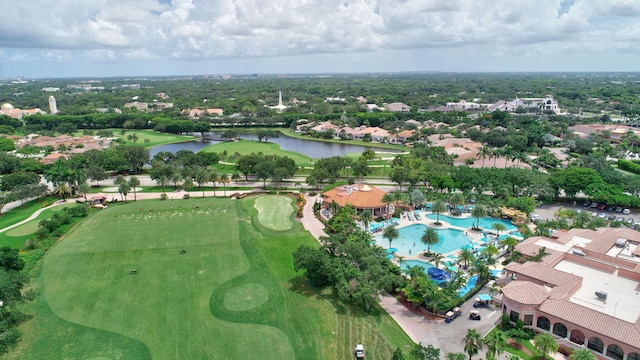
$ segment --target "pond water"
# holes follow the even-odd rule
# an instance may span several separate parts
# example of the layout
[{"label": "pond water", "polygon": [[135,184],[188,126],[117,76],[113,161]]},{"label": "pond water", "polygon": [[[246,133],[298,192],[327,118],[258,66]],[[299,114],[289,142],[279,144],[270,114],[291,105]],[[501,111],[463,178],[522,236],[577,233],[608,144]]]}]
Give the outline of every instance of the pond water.
[{"label": "pond water", "polygon": [[[311,158],[320,159],[335,156],[342,156],[349,153],[360,153],[368,149],[371,149],[377,152],[400,153],[397,151],[387,149],[348,144],[332,143],[308,140],[289,137],[281,134],[279,138],[269,139],[269,142],[279,144],[281,149],[300,153]],[[158,152],[169,152],[174,153],[180,150],[187,150],[197,152],[205,147],[219,143],[219,141],[205,141],[197,140],[197,141],[169,144],[154,147],[150,149],[150,155],[152,159]],[[258,141],[256,135],[246,134],[238,136],[242,139]],[[220,137],[220,133],[212,132],[211,137]]]}]

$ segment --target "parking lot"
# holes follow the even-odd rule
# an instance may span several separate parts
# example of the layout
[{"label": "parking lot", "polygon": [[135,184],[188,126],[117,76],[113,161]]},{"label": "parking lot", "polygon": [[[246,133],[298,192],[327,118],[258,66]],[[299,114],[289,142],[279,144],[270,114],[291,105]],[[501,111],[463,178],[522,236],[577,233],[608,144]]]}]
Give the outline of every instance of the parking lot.
[{"label": "parking lot", "polygon": [[[596,207],[592,207],[592,203],[588,202],[586,203],[578,201],[575,205],[572,203],[558,203],[551,205],[542,205],[536,208],[532,215],[535,214],[539,215],[541,221],[550,220],[554,220],[554,215],[560,208],[567,209],[571,209],[577,211],[586,211],[599,217],[607,221],[618,221],[622,220],[626,226],[637,228],[640,228],[640,215],[630,210],[628,215],[624,213],[625,208],[609,207],[605,205],[603,209],[601,204],[597,204]],[[627,223],[632,220],[631,224]]]}]

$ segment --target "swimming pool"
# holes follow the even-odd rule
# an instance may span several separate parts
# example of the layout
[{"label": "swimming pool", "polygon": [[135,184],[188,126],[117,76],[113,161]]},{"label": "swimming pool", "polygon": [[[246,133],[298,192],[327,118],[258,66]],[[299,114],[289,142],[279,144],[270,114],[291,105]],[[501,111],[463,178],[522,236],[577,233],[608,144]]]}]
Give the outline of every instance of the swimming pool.
[{"label": "swimming pool", "polygon": [[[402,256],[415,255],[422,251],[426,251],[427,246],[421,242],[421,238],[427,226],[422,224],[415,224],[398,229],[399,237],[392,242],[391,246],[398,249],[398,254]],[[452,229],[436,229],[440,240],[438,244],[431,245],[430,251],[443,254],[451,252],[462,248],[471,244],[471,239],[463,233],[463,231]],[[382,234],[374,235],[374,239],[378,245],[385,248],[389,248],[389,243],[387,239],[383,238]]]},{"label": "swimming pool", "polygon": [[474,288],[476,287],[478,279],[478,275],[472,275],[468,280],[466,285],[459,289],[458,294],[460,297],[464,297],[467,294]]},{"label": "swimming pool", "polygon": [[422,261],[418,260],[406,260],[401,262],[401,269],[404,273],[408,268],[415,266],[420,266],[424,268],[425,274],[427,270],[427,269],[435,266],[427,262]]},{"label": "swimming pool", "polygon": [[[451,217],[446,215],[440,215],[439,219],[448,223],[453,226],[465,228],[469,228],[475,225],[476,219],[472,217],[462,218]],[[512,231],[518,229],[510,221],[502,219],[497,219],[488,217],[480,218],[480,227],[485,229],[492,230],[492,224],[496,223],[500,223],[504,225],[507,231]],[[427,215],[427,218],[434,220],[438,219],[436,215],[432,213]]]}]

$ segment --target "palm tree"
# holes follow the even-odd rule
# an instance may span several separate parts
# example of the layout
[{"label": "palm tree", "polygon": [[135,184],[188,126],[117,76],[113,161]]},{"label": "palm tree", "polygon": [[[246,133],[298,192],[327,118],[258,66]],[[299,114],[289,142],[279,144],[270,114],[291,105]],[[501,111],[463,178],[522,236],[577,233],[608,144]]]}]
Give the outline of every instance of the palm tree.
[{"label": "palm tree", "polygon": [[438,236],[437,232],[434,228],[428,227],[424,230],[423,236],[422,234],[421,239],[421,240],[423,244],[427,245],[427,254],[430,254],[430,246],[433,245],[437,244],[440,240]]},{"label": "palm tree", "polygon": [[83,182],[79,184],[78,189],[79,193],[83,195],[86,203],[87,200],[88,202],[87,195],[91,190],[91,186],[85,182]]},{"label": "palm tree", "polygon": [[431,254],[430,259],[433,263],[435,267],[439,267],[440,263],[444,260],[444,255],[440,253],[435,253],[435,252]]},{"label": "palm tree", "polygon": [[215,198],[216,194],[216,182],[219,182],[220,178],[218,174],[215,170],[212,170],[209,174],[209,179],[212,183],[213,187],[213,195]]},{"label": "palm tree", "polygon": [[456,193],[452,195],[449,200],[450,206],[455,209],[457,209],[457,206],[462,205],[464,205],[465,201],[464,195],[461,193]]},{"label": "palm tree", "polygon": [[485,337],[484,341],[487,346],[487,358],[494,358],[504,352],[507,345],[507,341],[506,338],[505,333],[500,330],[496,329],[490,333]]},{"label": "palm tree", "polygon": [[498,255],[499,254],[499,250],[495,245],[491,244],[487,246],[481,251],[481,254],[484,258],[488,265],[493,265],[495,262],[494,256]]},{"label": "palm tree", "polygon": [[117,175],[113,182],[114,185],[119,185],[126,182],[126,178],[122,175]]},{"label": "palm tree", "polygon": [[231,182],[229,181],[231,181],[228,174],[224,173],[219,175],[219,182],[223,184],[224,197],[225,196],[226,198],[226,184]]},{"label": "palm tree", "polygon": [[583,346],[577,350],[573,351],[569,357],[570,360],[596,360],[597,356],[591,351]]},{"label": "palm tree", "polygon": [[467,268],[469,263],[474,261],[475,257],[471,249],[461,249],[458,255],[457,261],[463,263],[464,268]]},{"label": "palm tree", "polygon": [[447,211],[444,202],[441,200],[437,200],[433,203],[432,208],[431,207],[432,212],[436,214],[436,220],[435,224],[437,225],[441,225],[441,222],[440,224],[439,219],[440,213]]},{"label": "palm tree", "polygon": [[206,168],[200,168],[196,171],[195,176],[195,180],[198,184],[198,185],[202,190],[202,196],[204,199],[205,195],[205,192],[203,186],[205,184],[209,181],[210,177],[209,173]]},{"label": "palm tree", "polygon": [[122,196],[124,201],[127,202],[127,196],[130,190],[130,188],[127,182],[123,182],[125,183],[121,183],[118,188],[118,191],[121,195]]},{"label": "palm tree", "polygon": [[389,208],[390,202],[391,204],[394,200],[393,196],[391,193],[387,193],[382,197],[381,201],[386,204],[387,204],[386,209],[386,214],[384,215],[388,215]]},{"label": "palm tree", "polygon": [[386,238],[389,242],[389,248],[391,248],[392,241],[398,238],[399,237],[399,233],[395,225],[393,225],[386,227],[383,231],[383,235],[382,233],[383,238]]},{"label": "palm tree", "polygon": [[466,359],[466,355],[462,353],[454,353],[450,352],[446,354],[446,359],[449,360],[464,360]]},{"label": "palm tree", "polygon": [[501,241],[500,240],[500,245],[502,246],[506,246],[509,256],[513,251],[513,250],[518,244],[518,240],[510,236],[509,236]]},{"label": "palm tree", "polygon": [[491,225],[492,229],[496,231],[496,236],[499,237],[500,235],[500,231],[504,231],[506,230],[506,226],[503,224],[499,222],[496,222]]},{"label": "palm tree", "polygon": [[472,209],[471,214],[471,216],[475,218],[476,218],[476,222],[475,229],[480,229],[479,224],[480,218],[487,216],[487,212],[483,205],[479,204],[478,204]]},{"label": "palm tree", "polygon": [[137,201],[137,192],[136,187],[140,185],[141,184],[140,181],[137,177],[133,176],[131,176],[128,181],[128,186],[129,184],[130,189],[132,189],[134,194],[134,201]]},{"label": "palm tree", "polygon": [[192,188],[194,184],[193,183],[193,179],[190,177],[186,177],[188,178],[185,178],[183,183],[183,187],[189,194],[190,189]]},{"label": "palm tree", "polygon": [[471,360],[473,355],[476,355],[483,348],[484,344],[481,335],[474,329],[468,329],[467,333],[463,339],[464,345],[464,351],[469,355],[468,359]]},{"label": "palm tree", "polygon": [[69,196],[71,193],[67,184],[65,183],[59,183],[55,188],[53,192],[54,195],[62,198],[63,201],[65,201],[67,196]]},{"label": "palm tree", "polygon": [[485,144],[485,145],[481,147],[479,153],[482,159],[482,168],[486,167],[485,166],[485,158],[489,157],[490,160],[491,158],[491,153],[492,149]]},{"label": "palm tree", "polygon": [[534,345],[537,350],[541,353],[541,358],[546,358],[547,353],[548,354],[557,352],[558,348],[558,345],[555,339],[551,334],[547,333],[538,333],[534,338]]},{"label": "palm tree", "polygon": [[156,184],[162,188],[163,195],[167,196],[166,195],[165,188],[169,183],[169,179],[165,176],[164,175],[156,179]]},{"label": "palm tree", "polygon": [[239,173],[235,172],[231,175],[231,179],[235,182],[236,187],[238,187],[238,180],[241,179],[241,175]]},{"label": "palm tree", "polygon": [[363,223],[366,231],[367,230],[369,225],[373,220],[373,214],[371,210],[367,209],[365,210],[363,210],[360,215],[360,219]]}]

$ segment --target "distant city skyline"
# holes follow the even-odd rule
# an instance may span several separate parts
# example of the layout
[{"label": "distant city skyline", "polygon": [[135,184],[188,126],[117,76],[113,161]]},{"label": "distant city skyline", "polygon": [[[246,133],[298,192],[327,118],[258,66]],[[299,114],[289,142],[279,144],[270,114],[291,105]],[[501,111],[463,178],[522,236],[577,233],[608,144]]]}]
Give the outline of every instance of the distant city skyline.
[{"label": "distant city skyline", "polygon": [[28,2],[15,1],[3,5],[3,20],[0,24],[0,78],[34,78],[195,75],[199,74],[360,73],[429,71],[442,72],[543,72],[640,71],[640,2],[636,0],[614,0],[603,2],[584,0],[504,0],[446,1],[408,0],[401,2],[390,0],[367,0],[317,1],[277,0],[265,3],[254,0],[220,0],[208,2],[193,0],[130,0],[94,1],[57,0],[54,5],[48,0],[33,0]]}]

